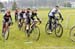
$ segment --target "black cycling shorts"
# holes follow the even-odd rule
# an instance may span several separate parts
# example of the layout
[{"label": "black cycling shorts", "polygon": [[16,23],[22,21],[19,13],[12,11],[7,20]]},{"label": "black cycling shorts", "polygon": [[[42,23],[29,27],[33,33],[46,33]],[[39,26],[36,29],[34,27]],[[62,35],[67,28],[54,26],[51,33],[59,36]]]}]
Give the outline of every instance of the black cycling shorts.
[{"label": "black cycling shorts", "polygon": [[31,19],[26,19],[26,24],[31,24]]}]

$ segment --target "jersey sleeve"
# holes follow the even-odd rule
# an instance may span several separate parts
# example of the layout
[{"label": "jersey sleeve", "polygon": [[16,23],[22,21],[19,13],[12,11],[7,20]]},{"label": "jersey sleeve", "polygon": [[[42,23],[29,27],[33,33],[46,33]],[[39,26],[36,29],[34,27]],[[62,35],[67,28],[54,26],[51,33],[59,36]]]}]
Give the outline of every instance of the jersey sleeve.
[{"label": "jersey sleeve", "polygon": [[11,21],[12,19],[11,14],[10,16]]}]

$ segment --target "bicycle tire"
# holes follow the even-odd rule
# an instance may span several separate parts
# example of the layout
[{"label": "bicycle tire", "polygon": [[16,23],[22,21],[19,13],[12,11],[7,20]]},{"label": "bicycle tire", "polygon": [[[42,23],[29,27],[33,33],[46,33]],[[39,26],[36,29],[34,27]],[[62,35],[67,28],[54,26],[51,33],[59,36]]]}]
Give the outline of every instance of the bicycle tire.
[{"label": "bicycle tire", "polygon": [[[63,33],[63,28],[61,24],[56,24],[58,25],[54,27],[56,27],[55,30],[55,34],[57,37],[61,37]],[[58,26],[59,28],[57,32],[57,30]]]},{"label": "bicycle tire", "polygon": [[3,39],[4,38],[6,40],[8,40],[9,36],[9,30],[8,30],[5,32],[2,31],[2,33],[4,33]]},{"label": "bicycle tire", "polygon": [[[32,37],[33,38],[33,40],[35,40],[38,41],[40,37],[40,30],[38,26],[35,26],[34,29],[32,29],[32,32],[31,32],[30,37]],[[33,37],[32,37],[33,36]]]},{"label": "bicycle tire", "polygon": [[45,26],[45,30],[46,34],[49,34],[48,30],[49,32],[50,28],[49,30],[49,23],[47,22]]},{"label": "bicycle tire", "polygon": [[[70,38],[74,43],[75,41],[75,32],[73,32],[73,29],[75,31],[75,26],[73,26],[70,30]],[[72,34],[73,34],[73,35],[72,36]],[[74,37],[73,38],[73,36],[74,36]]]}]

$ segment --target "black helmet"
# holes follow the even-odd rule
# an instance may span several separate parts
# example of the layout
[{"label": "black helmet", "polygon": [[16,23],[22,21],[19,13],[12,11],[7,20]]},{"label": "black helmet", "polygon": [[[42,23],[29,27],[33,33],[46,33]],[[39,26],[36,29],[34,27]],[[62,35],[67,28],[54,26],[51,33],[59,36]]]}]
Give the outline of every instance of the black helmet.
[{"label": "black helmet", "polygon": [[55,6],[58,8],[59,8],[59,6]]},{"label": "black helmet", "polygon": [[27,8],[27,10],[32,10],[29,8]]}]

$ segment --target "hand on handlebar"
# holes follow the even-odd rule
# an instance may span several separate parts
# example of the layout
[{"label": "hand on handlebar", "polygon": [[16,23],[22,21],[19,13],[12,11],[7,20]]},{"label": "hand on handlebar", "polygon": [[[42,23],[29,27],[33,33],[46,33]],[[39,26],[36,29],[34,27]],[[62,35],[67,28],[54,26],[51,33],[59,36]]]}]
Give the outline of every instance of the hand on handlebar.
[{"label": "hand on handlebar", "polygon": [[39,25],[40,24],[43,22],[39,21]]},{"label": "hand on handlebar", "polygon": [[61,18],[61,22],[65,19]]}]

